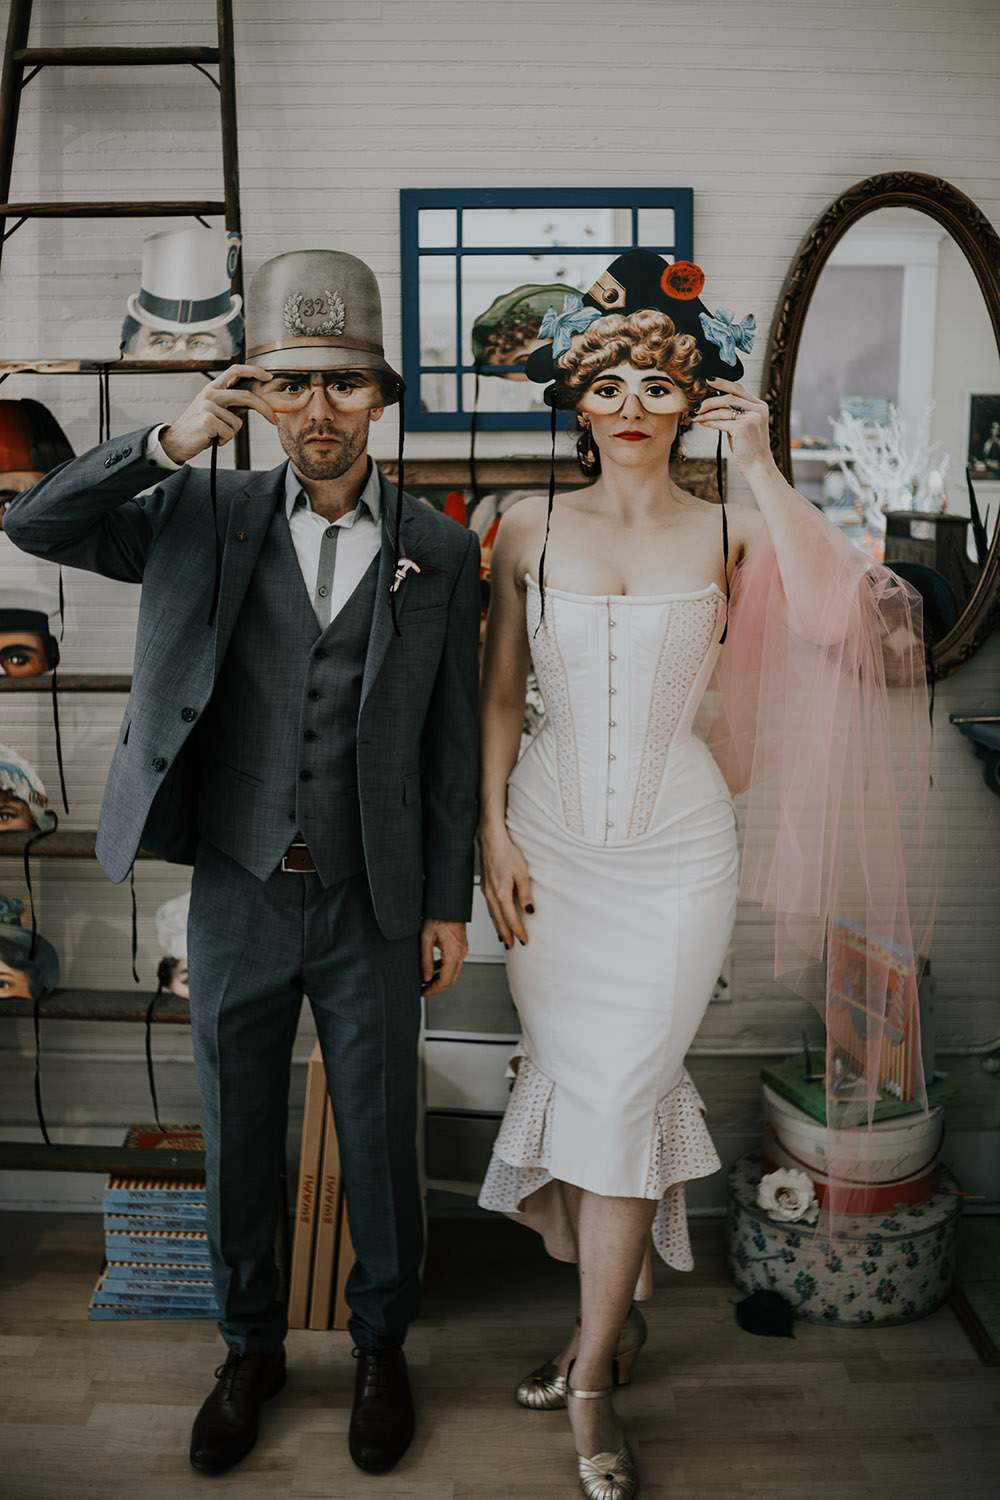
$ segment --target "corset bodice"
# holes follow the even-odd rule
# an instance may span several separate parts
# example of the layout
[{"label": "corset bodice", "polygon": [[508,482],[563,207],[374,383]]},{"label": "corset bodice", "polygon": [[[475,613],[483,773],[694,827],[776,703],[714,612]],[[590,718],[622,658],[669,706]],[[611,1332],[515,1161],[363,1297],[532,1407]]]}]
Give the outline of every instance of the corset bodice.
[{"label": "corset bodice", "polygon": [[656,596],[580,595],[546,587],[543,622],[537,584],[527,579],[527,620],[533,663],[546,710],[546,724],[511,778],[529,795],[539,796],[537,777],[546,773],[557,784],[563,825],[581,839],[609,844],[629,842],[688,807],[729,794],[704,744],[692,736],[692,723],[716,661],[724,597],[715,584],[693,593]]}]

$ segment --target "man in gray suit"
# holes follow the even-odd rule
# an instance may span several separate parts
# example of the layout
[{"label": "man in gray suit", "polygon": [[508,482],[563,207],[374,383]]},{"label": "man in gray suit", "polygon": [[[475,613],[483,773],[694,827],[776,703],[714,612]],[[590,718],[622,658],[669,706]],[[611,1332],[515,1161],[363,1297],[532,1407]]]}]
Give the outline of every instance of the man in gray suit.
[{"label": "man in gray suit", "polygon": [[[378,284],[362,261],[332,251],[302,251],[277,257],[259,270],[249,290],[247,361],[214,378],[175,422],[109,442],[54,471],[10,506],[4,528],[16,545],[36,555],[142,585],[132,689],[109,776],[96,847],[111,879],[125,878],[139,848],[194,865],[188,941],[192,1023],[208,1163],[209,1241],[228,1357],[193,1426],[190,1461],[202,1471],[225,1470],[254,1446],[261,1404],[284,1383],[285,1310],[279,1302],[273,1250],[284,1147],[290,1056],[303,994],[311,1001],[334,1109],[356,1264],[346,1287],[358,1365],[348,1445],[358,1466],[377,1473],[397,1462],[413,1435],[413,1411],[401,1345],[417,1307],[422,1224],[415,1151],[419,998],[453,984],[465,955],[476,809],[476,711],[479,598],[477,538],[408,496],[397,499],[367,455],[368,425],[401,396],[402,383],[383,358]],[[290,461],[269,473],[205,472],[187,461],[237,432],[249,407],[273,424]]]}]

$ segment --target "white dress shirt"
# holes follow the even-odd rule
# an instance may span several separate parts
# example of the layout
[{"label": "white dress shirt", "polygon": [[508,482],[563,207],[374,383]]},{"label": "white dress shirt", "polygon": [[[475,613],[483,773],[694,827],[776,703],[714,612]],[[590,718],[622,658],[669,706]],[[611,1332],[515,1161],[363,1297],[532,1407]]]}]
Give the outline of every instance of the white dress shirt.
[{"label": "white dress shirt", "polygon": [[[290,534],[304,582],[319,625],[324,629],[346,604],[379,551],[381,544],[381,502],[379,473],[369,458],[367,480],[355,509],[331,523],[314,511],[290,463],[286,466],[284,500]],[[146,458],[157,466],[173,471],[181,467],[166,456],[158,441],[167,424],[162,424],[150,433],[146,446]]]}]

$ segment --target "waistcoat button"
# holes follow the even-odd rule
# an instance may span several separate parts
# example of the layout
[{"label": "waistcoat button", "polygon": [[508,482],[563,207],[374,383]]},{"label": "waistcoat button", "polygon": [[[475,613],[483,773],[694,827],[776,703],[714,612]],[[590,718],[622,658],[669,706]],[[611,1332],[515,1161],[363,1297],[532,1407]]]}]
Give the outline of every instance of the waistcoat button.
[{"label": "waistcoat button", "polygon": [[318,660],[322,660],[326,659],[328,653],[321,648],[317,648],[314,652],[314,659]]},{"label": "waistcoat button", "polygon": [[310,729],[305,731],[303,737],[306,741],[310,742],[315,741],[318,737],[316,731]]},{"label": "waistcoat button", "polygon": [[237,532],[237,540],[244,543],[247,539],[247,532],[242,530]]},{"label": "waistcoat button", "polygon": [[321,695],[319,691],[315,689],[310,689],[307,694],[308,701],[314,702],[319,701]]},{"label": "waistcoat button", "polygon": [[308,770],[304,770],[300,772],[300,780],[304,782],[310,782],[313,778],[312,772]]},{"label": "waistcoat button", "polygon": [[163,757],[157,756],[152,759],[151,764],[151,768],[156,772],[161,772],[166,768],[167,762]]},{"label": "waistcoat button", "polygon": [[196,710],[192,707],[184,707],[181,711],[182,720],[186,722],[193,722],[197,716]]}]

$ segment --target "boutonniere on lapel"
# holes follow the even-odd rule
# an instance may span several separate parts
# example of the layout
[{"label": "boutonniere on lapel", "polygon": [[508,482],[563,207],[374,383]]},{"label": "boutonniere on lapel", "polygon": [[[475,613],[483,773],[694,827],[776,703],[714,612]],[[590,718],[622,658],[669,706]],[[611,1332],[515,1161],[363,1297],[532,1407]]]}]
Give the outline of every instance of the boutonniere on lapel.
[{"label": "boutonniere on lapel", "polygon": [[402,540],[397,539],[398,554],[393,579],[389,591],[389,602],[394,631],[397,636],[401,635],[397,614],[397,595],[409,574],[419,574],[421,569],[417,562],[408,555]]},{"label": "boutonniere on lapel", "polygon": [[397,561],[390,592],[395,594],[405,580],[408,573],[412,572],[418,574],[422,571],[420,567],[413,559],[403,555]]}]

